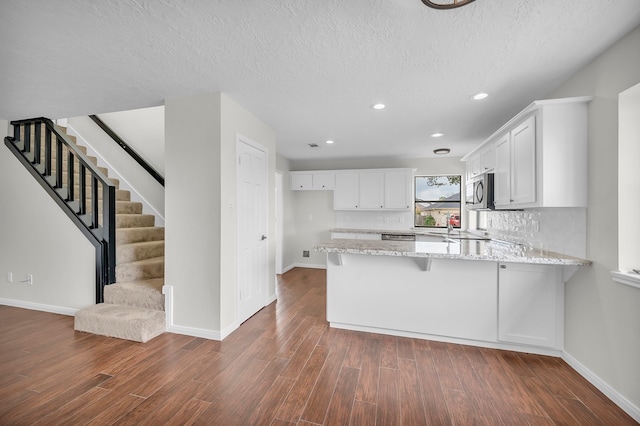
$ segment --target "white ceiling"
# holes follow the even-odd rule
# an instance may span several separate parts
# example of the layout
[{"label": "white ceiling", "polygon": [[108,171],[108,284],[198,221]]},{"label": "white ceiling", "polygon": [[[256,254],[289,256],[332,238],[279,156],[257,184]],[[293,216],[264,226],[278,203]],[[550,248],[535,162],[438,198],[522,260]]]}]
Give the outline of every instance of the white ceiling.
[{"label": "white ceiling", "polygon": [[[621,37],[640,24],[640,0],[478,0],[462,8],[445,11],[429,9],[418,0],[0,0],[0,118],[14,119],[44,116],[59,118],[161,105],[166,98],[221,91],[276,129],[279,153],[291,159],[373,157],[430,157],[434,148],[444,146],[452,148],[451,156],[462,156],[530,102],[543,97]],[[470,102],[470,95],[485,90],[491,97],[481,102]],[[379,101],[388,105],[384,111],[374,111],[369,106]],[[446,133],[437,141],[428,136],[435,131]],[[331,147],[323,142],[328,138],[336,141]],[[317,143],[321,147],[311,150],[308,143]]]}]

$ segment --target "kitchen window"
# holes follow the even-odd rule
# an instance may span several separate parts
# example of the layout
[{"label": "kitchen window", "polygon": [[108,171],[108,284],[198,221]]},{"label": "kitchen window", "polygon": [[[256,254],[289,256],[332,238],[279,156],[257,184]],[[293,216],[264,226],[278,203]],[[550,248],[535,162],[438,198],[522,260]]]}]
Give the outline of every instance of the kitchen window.
[{"label": "kitchen window", "polygon": [[455,228],[460,228],[461,224],[461,175],[436,175],[432,176],[415,176],[414,226],[418,227],[445,228],[449,225]]}]

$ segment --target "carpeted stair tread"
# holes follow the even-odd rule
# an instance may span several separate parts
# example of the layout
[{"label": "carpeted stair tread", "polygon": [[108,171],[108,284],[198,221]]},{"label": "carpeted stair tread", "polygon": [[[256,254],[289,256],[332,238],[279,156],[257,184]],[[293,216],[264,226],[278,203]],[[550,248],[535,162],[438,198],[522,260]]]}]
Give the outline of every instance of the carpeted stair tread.
[{"label": "carpeted stair tread", "polygon": [[116,229],[116,243],[117,245],[133,243],[145,241],[153,241],[164,240],[164,227],[132,227],[130,228],[124,228]]},{"label": "carpeted stair tread", "polygon": [[101,303],[77,311],[75,315],[74,329],[79,331],[140,342],[145,342],[165,332],[165,313],[162,311],[115,304]]},{"label": "carpeted stair tread", "polygon": [[116,265],[116,282],[128,282],[147,279],[164,277],[164,256],[163,256],[126,263],[120,265]]},{"label": "carpeted stair tread", "polygon": [[155,257],[164,256],[164,240],[159,240],[155,241],[146,241],[127,244],[118,245],[116,252],[116,264],[122,264]]}]

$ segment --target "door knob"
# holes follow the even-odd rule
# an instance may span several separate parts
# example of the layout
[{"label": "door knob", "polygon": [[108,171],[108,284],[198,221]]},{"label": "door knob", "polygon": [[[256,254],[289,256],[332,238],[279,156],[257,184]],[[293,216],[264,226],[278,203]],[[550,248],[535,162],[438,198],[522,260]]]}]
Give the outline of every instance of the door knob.
[{"label": "door knob", "polygon": [[267,236],[266,235],[262,235],[261,238],[261,240],[266,240],[267,238]]}]

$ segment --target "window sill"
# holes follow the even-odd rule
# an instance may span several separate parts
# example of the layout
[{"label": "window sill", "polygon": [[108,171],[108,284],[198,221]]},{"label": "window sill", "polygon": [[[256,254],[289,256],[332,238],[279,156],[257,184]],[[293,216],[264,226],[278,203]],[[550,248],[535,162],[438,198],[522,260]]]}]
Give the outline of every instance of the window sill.
[{"label": "window sill", "polygon": [[640,289],[640,275],[636,274],[617,271],[610,271],[613,281],[623,284]]}]

